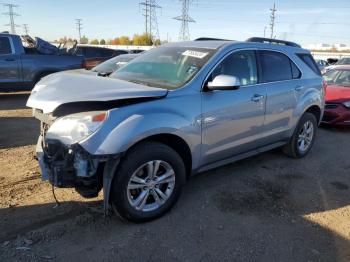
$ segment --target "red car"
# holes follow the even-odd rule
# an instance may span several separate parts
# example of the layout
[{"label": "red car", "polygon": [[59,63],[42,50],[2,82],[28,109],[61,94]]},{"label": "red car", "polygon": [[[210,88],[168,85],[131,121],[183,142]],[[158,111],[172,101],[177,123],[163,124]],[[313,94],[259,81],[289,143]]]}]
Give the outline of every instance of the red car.
[{"label": "red car", "polygon": [[340,66],[326,73],[324,77],[328,85],[326,91],[326,103],[324,115],[322,122],[326,124],[341,126],[350,126],[350,65],[346,66]]}]

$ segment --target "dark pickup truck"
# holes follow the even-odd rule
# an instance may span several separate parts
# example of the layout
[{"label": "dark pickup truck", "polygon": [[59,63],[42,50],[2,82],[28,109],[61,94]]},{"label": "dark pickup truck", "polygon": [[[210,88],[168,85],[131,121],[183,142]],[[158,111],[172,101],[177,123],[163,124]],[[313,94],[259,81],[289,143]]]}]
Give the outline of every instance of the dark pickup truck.
[{"label": "dark pickup truck", "polygon": [[30,38],[32,42],[25,42],[26,46],[23,45],[21,36],[4,33],[0,33],[0,91],[31,89],[41,78],[49,74],[61,71],[82,68],[84,64],[84,58],[76,55],[70,52],[50,44],[40,39],[34,40]]}]

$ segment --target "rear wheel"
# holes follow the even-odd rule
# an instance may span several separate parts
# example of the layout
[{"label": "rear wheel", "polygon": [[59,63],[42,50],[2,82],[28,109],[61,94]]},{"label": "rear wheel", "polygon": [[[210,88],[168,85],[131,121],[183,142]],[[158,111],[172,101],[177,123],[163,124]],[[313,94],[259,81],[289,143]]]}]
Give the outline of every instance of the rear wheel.
[{"label": "rear wheel", "polygon": [[283,149],[286,154],[291,157],[296,158],[301,158],[308,154],[312,147],[314,143],[316,135],[317,129],[317,120],[314,114],[308,112],[303,115],[298,124],[296,128],[292,137],[287,145]]},{"label": "rear wheel", "polygon": [[180,194],[181,189],[185,181],[185,166],[180,156],[172,149],[164,144],[153,142],[147,142],[139,145],[132,149],[122,161],[113,181],[111,200],[113,206],[122,217],[134,222],[145,222],[159,217],[165,213],[174,205]]}]

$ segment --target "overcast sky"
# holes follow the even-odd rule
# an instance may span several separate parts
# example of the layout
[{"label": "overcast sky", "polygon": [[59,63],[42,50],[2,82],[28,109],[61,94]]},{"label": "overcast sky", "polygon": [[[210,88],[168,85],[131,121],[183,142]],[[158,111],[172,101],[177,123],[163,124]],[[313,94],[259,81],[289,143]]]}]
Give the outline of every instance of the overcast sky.
[{"label": "overcast sky", "polygon": [[[89,38],[108,39],[123,35],[131,36],[135,33],[142,33],[145,27],[141,9],[138,0],[44,0],[0,0],[0,2],[7,2],[20,5],[15,11],[22,16],[16,17],[16,24],[29,24],[31,36],[39,36],[48,40],[53,40],[64,36],[78,38],[75,22],[75,18],[83,18],[83,34]],[[350,0],[276,0],[276,37],[296,41],[302,44],[321,43],[344,43],[350,45]],[[269,8],[273,6],[273,0],[193,0],[190,10],[190,15],[197,23],[190,23],[190,30],[191,38],[203,36],[242,40],[252,36],[263,36],[265,26],[267,26],[266,34],[270,36],[269,21]],[[181,14],[181,2],[177,0],[157,0],[158,4],[163,7],[158,12],[158,26],[161,39],[177,40],[179,35],[180,23],[172,18]],[[0,31],[9,30],[4,24],[8,23],[8,17],[0,14]],[[16,31],[22,35],[23,30],[20,26]],[[1,7],[1,13],[6,11],[5,7]]]}]

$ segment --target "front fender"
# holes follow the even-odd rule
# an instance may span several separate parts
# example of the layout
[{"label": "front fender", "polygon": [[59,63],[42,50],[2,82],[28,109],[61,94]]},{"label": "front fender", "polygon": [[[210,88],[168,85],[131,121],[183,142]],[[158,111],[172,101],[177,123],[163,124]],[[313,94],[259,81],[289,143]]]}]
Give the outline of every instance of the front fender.
[{"label": "front fender", "polygon": [[[178,136],[186,142],[190,149],[193,155],[200,155],[201,134],[200,131],[200,103],[195,103],[192,99],[192,103],[187,106],[172,106],[168,104],[175,103],[170,99],[160,99],[160,100],[128,106],[121,108],[111,110],[108,119],[102,128],[92,136],[79,144],[92,155],[114,155],[122,153],[126,151],[132,146],[146,138],[156,135],[165,134],[170,134]],[[194,156],[193,162],[197,160]]]}]

